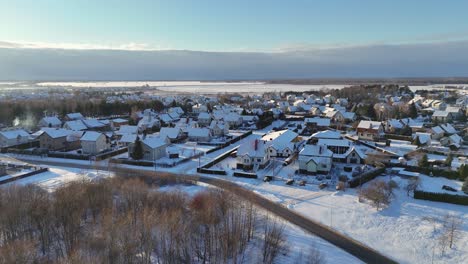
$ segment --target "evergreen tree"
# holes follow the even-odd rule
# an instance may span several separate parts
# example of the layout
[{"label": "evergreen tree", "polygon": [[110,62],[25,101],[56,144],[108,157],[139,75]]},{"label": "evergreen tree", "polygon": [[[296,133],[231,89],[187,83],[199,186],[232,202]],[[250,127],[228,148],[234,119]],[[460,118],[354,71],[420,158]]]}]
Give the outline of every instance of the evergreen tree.
[{"label": "evergreen tree", "polygon": [[409,117],[414,118],[416,118],[418,115],[417,109],[414,103],[411,103],[409,107]]},{"label": "evergreen tree", "polygon": [[468,177],[466,177],[462,187],[462,191],[467,194],[468,194]]},{"label": "evergreen tree", "polygon": [[424,168],[430,167],[429,166],[428,158],[427,154],[424,154],[422,158],[419,160],[419,164],[418,162],[419,167]]},{"label": "evergreen tree", "polygon": [[460,166],[459,171],[459,178],[463,180],[464,178],[465,180],[465,184],[468,178],[468,165],[463,164],[463,165]]},{"label": "evergreen tree", "polygon": [[451,166],[452,160],[453,162],[453,157],[450,153],[444,163],[446,166]]},{"label": "evergreen tree", "polygon": [[143,158],[143,149],[142,142],[141,142],[139,137],[137,135],[136,141],[135,139],[133,150],[131,156],[134,160],[139,160]]},{"label": "evergreen tree", "polygon": [[419,136],[416,136],[412,143],[415,145],[417,145],[419,148],[421,146],[421,142],[420,141]]}]

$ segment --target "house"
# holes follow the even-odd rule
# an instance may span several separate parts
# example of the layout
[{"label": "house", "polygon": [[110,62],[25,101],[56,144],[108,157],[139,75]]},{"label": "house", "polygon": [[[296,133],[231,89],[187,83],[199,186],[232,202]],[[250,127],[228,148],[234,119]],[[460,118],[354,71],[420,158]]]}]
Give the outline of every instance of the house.
[{"label": "house", "polygon": [[462,107],[454,106],[447,106],[445,109],[446,112],[450,113],[453,119],[457,119],[461,117],[463,112],[461,108]]},{"label": "house", "polygon": [[269,153],[268,151],[269,143],[263,140],[255,139],[256,140],[251,140],[244,143],[240,145],[237,151],[236,164],[237,168],[240,169],[249,170],[253,169],[255,171],[259,169],[265,168],[268,164],[270,159]]},{"label": "house", "polygon": [[66,115],[65,118],[67,120],[79,120],[84,119],[83,115],[80,113],[70,113]]},{"label": "house", "polygon": [[83,135],[80,140],[83,154],[90,154],[94,155],[104,151],[110,148],[110,141],[107,137],[107,136],[102,133],[97,132],[93,131],[88,131],[83,134]]},{"label": "house", "polygon": [[[148,136],[142,140],[141,141],[143,152],[143,160],[153,161],[166,157],[167,154],[166,149],[170,142],[167,138],[163,138],[155,136]],[[130,144],[129,145],[128,150],[129,154],[133,153],[133,152],[135,144],[134,142]]]},{"label": "house", "polygon": [[81,121],[84,123],[88,130],[105,130],[108,126],[100,121],[96,119],[82,119]]},{"label": "house", "polygon": [[63,128],[68,130],[79,131],[86,130],[87,128],[87,126],[81,121],[83,120],[71,120],[73,121],[68,121],[64,124]]},{"label": "house", "polygon": [[7,147],[29,142],[30,136],[25,130],[21,129],[10,129],[12,130],[8,130],[0,131],[0,147]]},{"label": "house", "polygon": [[342,139],[342,136],[340,132],[339,131],[325,130],[324,131],[320,131],[315,133],[311,135],[310,140],[311,143],[313,144],[317,143],[320,139]]},{"label": "house", "polygon": [[136,141],[136,138],[139,136],[136,134],[123,134],[121,138],[117,140],[117,144],[120,146],[124,146],[122,147],[128,146]]},{"label": "house", "polygon": [[450,124],[446,123],[448,124],[443,124],[439,126],[446,132],[444,133],[446,133],[450,135],[453,134],[457,133],[456,129]]},{"label": "house", "polygon": [[211,139],[211,133],[210,129],[206,128],[189,128],[188,130],[187,128],[189,142],[190,141],[199,142],[209,142]]},{"label": "house", "polygon": [[164,138],[163,139],[167,138],[171,141],[169,142],[175,142],[180,140],[184,138],[185,137],[183,133],[182,129],[175,127],[174,128],[168,127],[162,127],[159,133],[160,138]]},{"label": "house", "polygon": [[209,126],[213,118],[212,118],[211,114],[210,114],[206,112],[200,112],[198,116],[198,122],[201,127],[208,126]]},{"label": "house", "polygon": [[120,126],[118,131],[115,132],[116,135],[121,136],[128,134],[138,134],[139,129],[138,126],[127,125],[123,125],[121,126]]},{"label": "house", "polygon": [[138,129],[140,132],[147,131],[153,131],[159,128],[160,128],[161,124],[159,120],[159,119],[156,118],[156,116],[149,114],[144,114],[144,116],[139,121],[137,125]]},{"label": "house", "polygon": [[412,135],[412,137],[414,141],[417,137],[419,139],[419,143],[422,145],[427,145],[431,143],[431,133],[417,132]]},{"label": "house", "polygon": [[172,107],[168,109],[168,114],[174,114],[174,113],[178,115],[179,116],[183,115],[185,113],[181,107]]},{"label": "house", "polygon": [[270,143],[268,150],[270,157],[288,157],[292,155],[298,148],[302,140],[297,133],[287,129],[287,130],[278,131],[272,132],[262,137],[262,141],[269,141]]},{"label": "house", "polygon": [[443,137],[445,132],[440,126],[435,126],[437,127],[432,127],[431,130],[431,135],[432,139],[438,140],[439,139]]},{"label": "house", "polygon": [[79,142],[76,138],[76,136],[81,136],[82,132],[58,128],[52,128],[44,127],[46,128],[41,128],[41,130],[33,134],[40,143],[40,148],[46,149],[50,151],[62,151],[71,150],[79,148]]},{"label": "house", "polygon": [[440,143],[444,146],[449,146],[449,147],[457,149],[460,148],[463,143],[463,139],[457,134],[454,134],[447,137],[442,138],[440,141]]},{"label": "house", "polygon": [[226,136],[229,132],[229,126],[223,122],[221,121],[219,121],[213,120],[210,125],[209,128],[213,137],[221,137]]},{"label": "house", "polygon": [[320,131],[324,130],[330,127],[331,121],[329,118],[324,118],[315,117],[311,118],[305,118],[304,123],[305,121],[306,126],[313,132]]},{"label": "house", "polygon": [[255,115],[241,115],[242,123],[244,126],[248,126],[249,127],[255,125],[256,125],[259,120],[259,117]]},{"label": "house", "polygon": [[129,121],[125,119],[119,118],[114,119],[110,120],[110,127],[114,130],[118,129],[122,126],[130,124],[129,123]]},{"label": "house", "polygon": [[341,154],[333,154],[333,160],[336,161],[349,164],[364,164],[367,157],[367,155],[355,146],[351,146],[345,153]]},{"label": "house", "polygon": [[435,122],[448,122],[452,121],[452,113],[445,111],[437,110],[433,113],[432,118],[432,120]]},{"label": "house", "polygon": [[299,153],[298,161],[299,163],[299,173],[311,174],[324,173],[326,174],[330,172],[332,165],[332,158],[333,154],[326,146],[318,145],[306,145]]},{"label": "house", "polygon": [[395,119],[389,119],[384,122],[385,131],[389,133],[396,133],[402,129],[403,129],[405,125],[401,120]]},{"label": "house", "polygon": [[243,120],[243,119],[239,114],[235,113],[228,113],[228,114],[222,117],[224,121],[227,125],[232,128],[236,128],[240,126],[242,124]]},{"label": "house", "polygon": [[384,133],[384,129],[382,123],[377,121],[373,121],[361,120],[357,127],[357,134],[359,139],[362,140],[367,140],[374,141],[379,139]]},{"label": "house", "polygon": [[192,106],[192,111],[193,113],[197,113],[198,115],[198,113],[207,112],[208,110],[207,106],[206,105],[202,105],[199,104]]},{"label": "house", "polygon": [[38,126],[40,127],[44,127],[59,128],[62,126],[62,122],[61,121],[58,117],[54,116],[47,116],[49,117],[44,117],[39,121]]}]

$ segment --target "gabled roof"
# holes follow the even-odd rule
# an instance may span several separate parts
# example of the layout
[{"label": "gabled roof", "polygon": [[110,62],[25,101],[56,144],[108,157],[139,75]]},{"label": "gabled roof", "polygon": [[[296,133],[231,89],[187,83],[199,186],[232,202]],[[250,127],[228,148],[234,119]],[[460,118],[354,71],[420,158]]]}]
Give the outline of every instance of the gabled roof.
[{"label": "gabled roof", "polygon": [[450,113],[446,111],[436,110],[433,114],[432,116],[435,117],[447,117],[451,114]]},{"label": "gabled roof", "polygon": [[166,137],[170,139],[176,139],[179,135],[181,133],[181,129],[176,127],[173,128],[169,127],[162,127],[159,134],[161,138],[166,138]]},{"label": "gabled roof", "polygon": [[162,138],[161,137],[147,136],[143,141],[142,139],[142,143],[153,149],[163,146],[167,145],[166,141]]},{"label": "gabled roof", "polygon": [[72,133],[73,131],[71,130],[59,128],[54,128],[45,127],[41,128],[41,130],[42,132],[47,134],[49,137],[53,138],[57,138],[66,137]]},{"label": "gabled roof", "polygon": [[375,121],[361,120],[357,127],[357,128],[368,129],[374,130],[378,130],[382,124],[381,122],[377,121]]},{"label": "gabled roof", "polygon": [[48,116],[50,117],[45,117],[40,121],[44,121],[47,124],[51,124],[53,126],[60,126],[62,123],[60,119],[58,117],[54,116]]},{"label": "gabled roof", "polygon": [[442,124],[441,127],[443,130],[449,134],[455,134],[457,132],[454,127],[450,124],[446,123],[448,124]]},{"label": "gabled roof", "polygon": [[89,128],[98,128],[103,127],[106,125],[104,124],[98,120],[96,119],[83,119],[82,122]]},{"label": "gabled roof", "polygon": [[433,133],[438,134],[443,134],[445,131],[439,126],[434,127],[432,129]]},{"label": "gabled roof", "polygon": [[122,125],[117,132],[117,134],[123,135],[126,134],[137,134],[138,132],[138,126],[126,125]]},{"label": "gabled roof", "polygon": [[94,142],[98,140],[100,136],[104,135],[103,134],[98,132],[92,131],[86,131],[82,137],[81,136],[81,141],[94,141]]},{"label": "gabled roof", "polygon": [[125,143],[134,143],[136,141],[137,135],[135,134],[124,134],[120,140],[118,141]]},{"label": "gabled roof", "polygon": [[327,157],[331,158],[333,156],[333,152],[323,145],[305,145],[303,149],[300,151],[299,156],[310,156],[323,157]]},{"label": "gabled roof", "polygon": [[67,117],[68,118],[72,120],[82,119],[84,118],[82,114],[80,113],[70,113],[66,115]]},{"label": "gabled roof", "polygon": [[326,131],[322,131],[312,134],[311,138],[324,139],[341,139],[342,137],[340,132],[336,131],[328,130],[324,130]]},{"label": "gabled roof", "polygon": [[86,130],[87,128],[87,126],[80,120],[75,120],[71,121],[67,121],[64,126],[66,126],[70,129],[75,131]]},{"label": "gabled roof", "polygon": [[[237,155],[240,156],[247,155],[251,157],[262,157],[262,158],[266,156],[268,146],[270,146],[270,143],[262,140],[256,139],[258,140],[250,140],[240,145],[237,151]],[[257,144],[257,149],[255,149],[255,144]]]},{"label": "gabled roof", "polygon": [[352,144],[350,140],[346,139],[319,139],[318,144],[321,145],[331,146],[344,147],[350,147]]},{"label": "gabled roof", "polygon": [[292,131],[287,129],[287,130],[278,131],[270,133],[262,137],[262,140],[267,141],[271,140],[271,147],[277,150],[283,150],[289,147],[292,151],[294,148],[294,143],[291,142],[296,139],[299,135],[296,133]]},{"label": "gabled roof", "polygon": [[24,137],[29,137],[29,135],[25,130],[21,129],[14,129],[16,130],[12,130],[0,131],[0,134],[4,136],[5,138],[10,139],[15,139],[19,137],[17,136]]},{"label": "gabled roof", "polygon": [[190,137],[209,137],[210,135],[210,130],[207,128],[188,128],[187,130],[189,138]]}]

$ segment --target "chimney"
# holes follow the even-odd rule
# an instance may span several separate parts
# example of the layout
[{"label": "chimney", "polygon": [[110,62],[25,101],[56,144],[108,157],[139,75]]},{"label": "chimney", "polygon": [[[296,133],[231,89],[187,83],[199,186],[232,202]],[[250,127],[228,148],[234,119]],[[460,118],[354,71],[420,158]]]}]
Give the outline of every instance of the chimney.
[{"label": "chimney", "polygon": [[319,146],[319,154],[322,154],[322,146]]},{"label": "chimney", "polygon": [[254,143],[254,148],[256,152],[258,148],[258,139],[256,139]]}]

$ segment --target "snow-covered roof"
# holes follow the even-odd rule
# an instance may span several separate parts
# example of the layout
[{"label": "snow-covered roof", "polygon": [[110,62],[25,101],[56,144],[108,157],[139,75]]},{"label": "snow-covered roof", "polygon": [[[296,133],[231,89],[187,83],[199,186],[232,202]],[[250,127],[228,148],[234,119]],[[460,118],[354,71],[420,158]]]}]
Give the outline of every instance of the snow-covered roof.
[{"label": "snow-covered roof", "polygon": [[103,134],[98,132],[92,131],[86,131],[82,137],[81,136],[81,141],[97,141],[102,134],[103,136]]},{"label": "snow-covered roof", "polygon": [[128,120],[120,118],[115,118],[117,119],[113,119],[112,122],[119,123],[124,123],[128,122]]},{"label": "snow-covered roof", "polygon": [[119,141],[125,143],[133,143],[135,142],[138,135],[134,134],[124,134]]},{"label": "snow-covered roof", "polygon": [[142,139],[142,143],[153,149],[163,146],[167,145],[166,141],[163,138],[154,136],[147,136],[143,141]]},{"label": "snow-covered roof", "polygon": [[19,137],[17,136],[24,137],[29,137],[29,135],[25,130],[21,129],[14,129],[16,130],[12,130],[0,131],[0,134],[4,137],[8,139],[15,139]]},{"label": "snow-covered roof", "polygon": [[324,139],[341,139],[342,137],[340,132],[336,131],[328,130],[324,130],[326,131],[322,131],[312,134],[311,138]]},{"label": "snow-covered roof", "polygon": [[49,137],[53,138],[57,138],[66,137],[72,133],[73,131],[71,130],[59,128],[54,128],[45,127],[41,128],[41,130],[42,132],[47,134]]},{"label": "snow-covered roof", "polygon": [[417,136],[419,138],[419,142],[422,144],[425,144],[431,142],[431,135],[430,133],[416,132],[417,133],[413,134],[413,138],[414,140]]},{"label": "snow-covered roof", "polygon": [[[237,155],[240,156],[247,155],[251,157],[264,157],[267,151],[268,146],[270,146],[270,143],[262,140],[257,139],[255,140],[250,140],[240,145],[237,151]],[[255,150],[255,146],[256,144],[257,148]]]},{"label": "snow-covered roof", "polygon": [[330,119],[328,118],[321,118],[315,117],[313,118],[305,118],[305,123],[314,123],[318,125],[316,126],[322,126],[327,127],[325,126],[330,126]]},{"label": "snow-covered roof", "polygon": [[450,113],[446,111],[436,110],[433,114],[432,116],[435,117],[448,117]]},{"label": "snow-covered roof", "polygon": [[126,125],[121,125],[119,129],[117,134],[123,135],[126,134],[137,134],[138,132],[138,126]]},{"label": "snow-covered roof", "polygon": [[299,157],[303,156],[307,156],[326,157],[331,157],[333,156],[333,152],[326,147],[327,146],[316,144],[318,145],[305,145],[303,149],[300,151],[299,156]]},{"label": "snow-covered roof", "polygon": [[70,113],[66,115],[69,119],[73,120],[82,119],[84,118],[82,114],[80,113]]},{"label": "snow-covered roof", "polygon": [[87,126],[80,120],[72,120],[74,121],[69,121],[65,122],[65,126],[72,130],[78,131],[82,130],[86,130],[87,128]]},{"label": "snow-covered roof", "polygon": [[189,138],[190,137],[209,137],[210,135],[210,130],[207,128],[188,128],[187,130]]},{"label": "snow-covered roof", "polygon": [[448,124],[443,124],[442,123],[441,128],[449,134],[455,134],[457,132],[454,127],[450,124],[446,123]]},{"label": "snow-covered roof", "polygon": [[434,127],[432,128],[432,132],[435,134],[443,134],[445,131],[439,126]]},{"label": "snow-covered roof", "polygon": [[278,131],[270,133],[262,137],[262,140],[267,141],[271,141],[271,147],[272,147],[277,150],[282,150],[288,147],[293,151],[294,145],[292,142],[294,140],[298,137],[298,134],[292,131],[287,129],[287,130]]},{"label": "snow-covered roof", "polygon": [[352,145],[351,141],[346,139],[325,139],[321,138],[318,142],[318,145],[334,146],[341,147],[348,147]]},{"label": "snow-covered roof", "polygon": [[48,125],[49,124],[53,126],[60,126],[62,123],[58,117],[54,116],[48,116],[50,117],[45,117],[40,121],[42,121]]},{"label": "snow-covered roof", "polygon": [[181,133],[181,129],[180,128],[162,127],[159,134],[161,138],[166,138],[166,137],[170,139],[176,139],[179,135]]},{"label": "snow-covered roof", "polygon": [[104,124],[98,120],[96,119],[84,119],[82,120],[85,125],[89,128],[98,128],[103,127],[106,125]]},{"label": "snow-covered roof", "polygon": [[210,119],[212,118],[211,114],[210,114],[206,112],[201,112],[200,114],[199,112],[198,119]]},{"label": "snow-covered roof", "polygon": [[375,121],[361,120],[357,127],[357,128],[368,129],[374,130],[378,130],[382,123],[378,121]]}]

